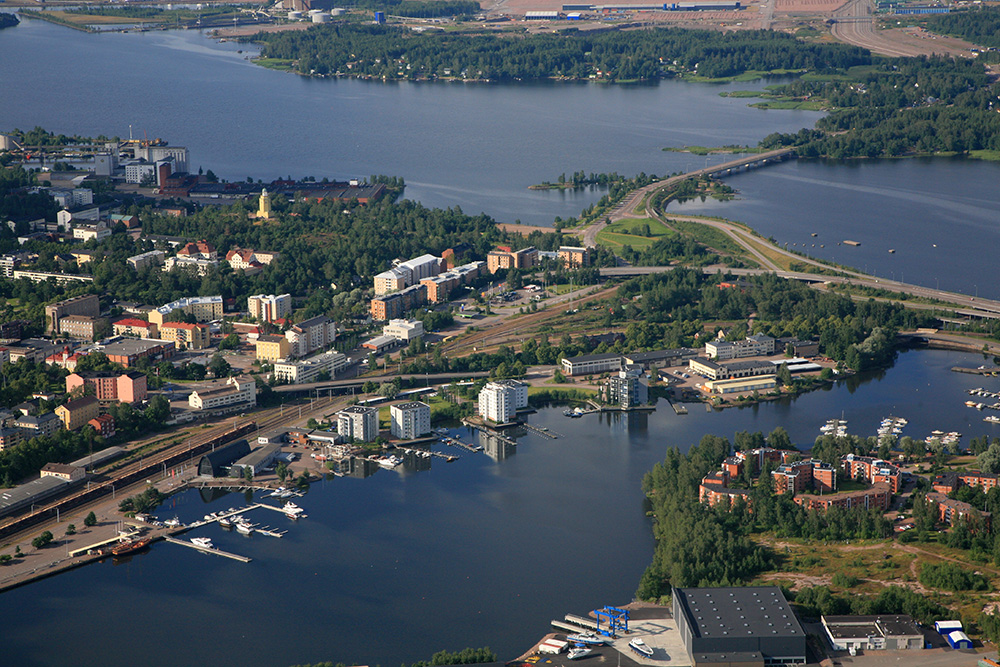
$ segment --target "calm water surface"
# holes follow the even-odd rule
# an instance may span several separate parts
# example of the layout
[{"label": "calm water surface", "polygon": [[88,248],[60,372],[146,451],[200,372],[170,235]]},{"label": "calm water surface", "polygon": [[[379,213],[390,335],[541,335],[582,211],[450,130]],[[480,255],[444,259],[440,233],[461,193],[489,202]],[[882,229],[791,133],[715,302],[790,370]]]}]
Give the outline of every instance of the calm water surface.
[{"label": "calm water surface", "polygon": [[[726,202],[712,200],[672,204],[668,210],[680,213],[722,216],[744,222],[793,250],[804,251],[813,256],[860,268],[876,275],[931,287],[965,292],[1000,299],[996,254],[1000,239],[1000,164],[963,159],[938,158],[870,161],[792,161],[731,176],[726,182],[739,191],[739,199]],[[862,243],[859,247],[841,245],[847,238]]]},{"label": "calm water surface", "polygon": [[669,81],[653,86],[408,84],[308,79],[255,66],[243,59],[253,46],[213,42],[197,31],[182,31],[93,35],[26,19],[18,27],[0,32],[0,129],[42,127],[67,134],[128,136],[130,124],[136,136],[160,137],[191,150],[191,168],[202,166],[228,179],[317,176],[342,179],[383,173],[406,178],[406,196],[433,207],[460,207],[468,214],[485,212],[501,221],[550,225],[555,217],[572,217],[604,194],[599,191],[562,192],[528,191],[527,186],[577,171],[662,174],[706,165],[704,158],[661,151],[664,146],[750,144],[773,131],[794,131],[814,124],[820,113],[796,111],[763,111],[748,107],[745,100],[720,98],[719,91],[764,86],[764,82],[721,87]]},{"label": "calm water surface", "polygon": [[[687,416],[677,416],[663,403],[654,414],[608,415],[566,419],[561,408],[543,409],[529,420],[565,436],[553,441],[531,433],[519,438],[516,452],[501,460],[465,453],[453,464],[435,462],[429,471],[405,474],[381,470],[368,479],[340,478],[318,484],[300,502],[310,517],[290,526],[285,538],[243,537],[212,526],[193,533],[210,536],[219,547],[254,558],[246,565],[163,543],[121,565],[99,563],[0,595],[0,611],[5,623],[4,662],[28,667],[72,664],[143,665],[218,664],[276,666],[324,660],[390,665],[426,658],[437,650],[490,645],[504,658],[515,657],[547,631],[550,619],[629,600],[654,548],[640,488],[641,477],[673,445],[685,450],[707,432],[731,437],[739,429],[768,431],[781,424],[801,446],[812,442],[826,419],[845,415],[851,433],[873,434],[880,419],[891,414],[911,420],[903,434],[925,438],[932,429],[961,431],[967,438],[998,430],[964,405],[966,388],[999,381],[948,372],[955,363],[979,365],[981,356],[937,351],[903,352],[894,368],[788,401],[708,414],[695,405]],[[188,521],[243,502],[237,494],[206,502],[196,490],[173,498],[158,514]],[[259,509],[253,520],[278,526],[285,520]]]}]

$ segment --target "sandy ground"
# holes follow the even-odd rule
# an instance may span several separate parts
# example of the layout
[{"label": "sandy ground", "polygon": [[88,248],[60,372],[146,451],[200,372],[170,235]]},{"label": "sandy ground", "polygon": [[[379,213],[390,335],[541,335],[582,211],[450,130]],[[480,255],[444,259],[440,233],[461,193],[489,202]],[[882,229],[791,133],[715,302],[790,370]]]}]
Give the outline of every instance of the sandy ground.
[{"label": "sandy ground", "polygon": [[775,13],[822,13],[831,12],[839,7],[843,4],[843,0],[775,0]]},{"label": "sandy ground", "polygon": [[877,31],[880,37],[900,46],[915,47],[927,54],[936,54],[967,57],[972,57],[971,49],[973,44],[957,38],[937,35],[918,27],[909,27],[884,30]]},{"label": "sandy ground", "polygon": [[274,33],[290,31],[299,31],[307,29],[313,25],[311,22],[301,22],[297,23],[273,25],[251,26],[246,26],[230,28],[219,28],[212,31],[213,36],[221,38],[234,38],[254,35],[258,33]]}]

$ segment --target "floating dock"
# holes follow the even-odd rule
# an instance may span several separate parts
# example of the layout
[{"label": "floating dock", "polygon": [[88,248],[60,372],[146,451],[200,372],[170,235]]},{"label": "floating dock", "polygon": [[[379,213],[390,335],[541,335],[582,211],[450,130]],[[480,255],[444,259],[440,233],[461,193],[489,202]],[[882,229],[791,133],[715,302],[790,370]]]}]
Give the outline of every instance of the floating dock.
[{"label": "floating dock", "polygon": [[202,552],[221,556],[242,562],[248,563],[252,560],[248,557],[228,552],[212,547],[204,547],[185,540],[181,540],[170,536],[165,536],[164,540],[170,543],[188,547]]},{"label": "floating dock", "polygon": [[558,439],[562,435],[547,429],[541,429],[530,424],[524,422],[523,427],[545,437],[552,439]]},{"label": "floating dock", "polygon": [[567,622],[592,630],[596,631],[600,629],[598,623],[592,619],[576,616],[568,613],[564,618]]},{"label": "floating dock", "polygon": [[1000,374],[1000,367],[980,367],[976,368],[960,367],[957,366],[950,369],[952,371],[961,373],[983,375],[991,375]]}]

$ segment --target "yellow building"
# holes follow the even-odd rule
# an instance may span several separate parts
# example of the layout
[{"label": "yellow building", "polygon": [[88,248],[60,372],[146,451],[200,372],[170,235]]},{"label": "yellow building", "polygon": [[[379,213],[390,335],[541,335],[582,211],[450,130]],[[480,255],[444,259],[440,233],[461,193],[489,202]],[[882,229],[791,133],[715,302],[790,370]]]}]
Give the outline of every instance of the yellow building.
[{"label": "yellow building", "polygon": [[219,319],[223,316],[223,302],[221,296],[209,296],[205,297],[193,297],[181,299],[164,305],[154,310],[149,313],[149,321],[161,327],[173,312],[178,311],[188,314],[193,315],[198,322],[207,322]]},{"label": "yellow building", "polygon": [[98,417],[100,413],[100,405],[98,399],[93,396],[84,396],[84,397],[71,401],[56,408],[55,413],[62,422],[65,429],[70,430],[75,430],[87,424],[90,420]]},{"label": "yellow building", "polygon": [[256,217],[259,219],[271,219],[273,216],[271,209],[271,204],[270,197],[267,192],[266,188],[263,189],[259,199],[259,206]]},{"label": "yellow building", "polygon": [[276,335],[260,335],[256,342],[256,359],[260,361],[267,361],[272,363],[284,359],[288,358],[290,351],[290,343],[284,336]]},{"label": "yellow building", "polygon": [[178,349],[202,349],[209,347],[211,337],[208,325],[177,322],[168,322],[163,324],[160,330],[160,335],[163,340],[174,341]]}]

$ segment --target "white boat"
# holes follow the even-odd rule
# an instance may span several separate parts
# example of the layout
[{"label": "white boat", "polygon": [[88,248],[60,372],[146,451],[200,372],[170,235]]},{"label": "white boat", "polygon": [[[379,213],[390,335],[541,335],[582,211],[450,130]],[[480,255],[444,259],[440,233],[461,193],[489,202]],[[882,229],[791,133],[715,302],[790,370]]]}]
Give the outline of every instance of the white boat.
[{"label": "white boat", "polygon": [[281,497],[281,494],[285,492],[286,491],[285,487],[279,487],[273,491],[267,496],[271,497]]},{"label": "white boat", "polygon": [[580,646],[573,648],[568,651],[568,659],[573,660],[581,659],[590,655],[594,654],[593,649],[585,646]]},{"label": "white boat", "polygon": [[213,545],[211,539],[206,537],[195,537],[190,540],[192,544],[199,547],[208,549],[213,548]]},{"label": "white boat", "polygon": [[164,521],[164,525],[172,528],[182,526],[181,522],[178,517],[175,516],[174,518]]},{"label": "white boat", "polygon": [[989,423],[1000,423],[1000,417],[993,415],[991,415],[986,417],[983,421]]},{"label": "white boat", "polygon": [[376,459],[379,465],[385,468],[390,469],[394,468],[401,464],[403,460],[393,455],[386,455],[388,456],[383,456]]},{"label": "white boat", "polygon": [[228,517],[223,517],[218,520],[219,525],[225,528],[231,528],[233,525],[233,520]]},{"label": "white boat", "polygon": [[282,508],[283,512],[289,517],[294,519],[298,517],[303,515],[304,510],[300,507],[291,502],[287,502]]},{"label": "white boat", "polygon": [[572,642],[590,645],[603,645],[607,643],[607,638],[592,632],[584,632],[567,636],[567,640]]},{"label": "white boat", "polygon": [[242,520],[237,520],[234,525],[239,533],[246,535],[250,535],[253,531],[253,527],[247,522]]},{"label": "white boat", "polygon": [[645,657],[651,658],[653,655],[653,649],[646,644],[641,638],[635,638],[630,641],[628,645],[631,649]]}]

